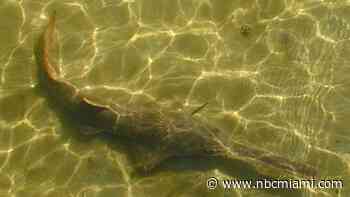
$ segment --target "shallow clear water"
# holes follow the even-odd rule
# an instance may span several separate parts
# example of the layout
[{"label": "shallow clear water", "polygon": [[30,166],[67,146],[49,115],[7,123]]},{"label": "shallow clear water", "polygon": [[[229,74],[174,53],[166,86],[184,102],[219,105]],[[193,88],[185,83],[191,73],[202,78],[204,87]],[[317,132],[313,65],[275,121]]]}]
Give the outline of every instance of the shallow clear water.
[{"label": "shallow clear water", "polygon": [[[350,44],[350,5],[346,1],[284,0],[124,0],[80,1],[76,0],[54,1],[34,0],[28,1],[2,0],[0,7],[0,196],[83,196],[127,196],[131,197],[162,196],[289,196],[349,196],[350,156],[350,68],[349,60]],[[75,84],[81,90],[101,103],[116,103],[120,105],[141,106],[152,102],[171,109],[190,112],[204,103],[209,103],[197,116],[222,129],[224,138],[230,143],[235,141],[280,155],[291,160],[311,165],[318,169],[321,179],[343,179],[344,189],[318,189],[295,192],[252,190],[207,190],[206,183],[207,177],[234,178],[231,174],[214,167],[203,169],[197,166],[206,162],[194,159],[175,162],[178,170],[163,170],[148,176],[134,176],[127,149],[131,149],[118,140],[114,143],[103,139],[77,135],[78,131],[66,125],[48,105],[45,97],[40,96],[37,89],[36,68],[33,47],[53,10],[57,10],[57,49],[53,54],[61,70],[61,77]],[[233,170],[241,171],[239,165]]]}]

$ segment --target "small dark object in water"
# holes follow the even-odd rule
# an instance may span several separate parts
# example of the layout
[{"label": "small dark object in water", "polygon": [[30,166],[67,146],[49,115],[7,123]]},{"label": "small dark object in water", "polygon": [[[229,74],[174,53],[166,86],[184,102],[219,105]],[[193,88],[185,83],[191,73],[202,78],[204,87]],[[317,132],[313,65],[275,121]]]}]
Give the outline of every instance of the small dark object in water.
[{"label": "small dark object in water", "polygon": [[250,34],[252,30],[251,26],[250,26],[247,24],[243,24],[242,26],[241,24],[240,31],[241,35],[245,36],[246,37],[250,35],[248,34]]},{"label": "small dark object in water", "polygon": [[[139,107],[135,110],[128,108],[115,108],[108,106],[96,104],[80,93],[78,89],[66,81],[59,78],[57,68],[51,64],[49,56],[49,51],[51,47],[54,34],[56,17],[54,13],[50,18],[47,27],[41,36],[36,49],[36,57],[39,68],[39,84],[47,93],[47,98],[60,108],[64,108],[67,116],[69,116],[84,129],[106,132],[110,133],[114,136],[126,137],[132,141],[142,142],[144,144],[153,144],[156,148],[159,156],[142,164],[142,170],[147,171],[152,169],[165,159],[177,157],[192,156],[196,156],[211,157],[226,160],[237,160],[246,161],[249,163],[255,162],[270,167],[302,175],[311,176],[317,175],[315,169],[308,165],[292,161],[265,151],[254,148],[235,142],[230,142],[229,146],[224,144],[217,136],[219,129],[196,118],[183,113],[160,108],[152,109],[144,109]],[[195,114],[207,105],[206,103],[190,114]]]}]

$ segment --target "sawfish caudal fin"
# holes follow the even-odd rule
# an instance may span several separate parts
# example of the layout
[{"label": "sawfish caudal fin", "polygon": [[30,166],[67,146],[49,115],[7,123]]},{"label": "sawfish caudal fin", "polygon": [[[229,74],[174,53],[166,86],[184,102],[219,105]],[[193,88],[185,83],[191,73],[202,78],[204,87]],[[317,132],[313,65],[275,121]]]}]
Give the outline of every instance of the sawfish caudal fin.
[{"label": "sawfish caudal fin", "polygon": [[49,17],[48,24],[41,37],[41,45],[42,45],[39,50],[41,50],[40,53],[42,56],[42,65],[44,73],[48,78],[48,80],[56,80],[58,77],[58,68],[53,66],[50,61],[50,51],[52,47],[54,39],[56,20],[56,11],[54,11]]},{"label": "sawfish caudal fin", "polygon": [[91,101],[78,90],[74,85],[59,77],[59,70],[57,66],[53,64],[52,59],[50,55],[50,51],[54,44],[55,38],[56,12],[54,11],[50,16],[47,25],[35,46],[35,54],[38,67],[39,89],[42,90],[48,101],[48,103],[55,107],[64,117],[68,117],[74,121],[81,129],[87,133],[92,134],[98,133],[101,130],[111,130],[115,124],[116,114],[106,106],[100,105]]},{"label": "sawfish caudal fin", "polygon": [[74,102],[75,98],[77,94],[77,89],[72,85],[65,81],[59,79],[58,67],[53,65],[51,61],[52,59],[50,55],[50,52],[54,43],[55,38],[54,37],[55,33],[56,17],[56,12],[54,11],[49,17],[47,26],[41,34],[38,41],[34,47],[35,56],[38,67],[38,72],[39,88],[43,90],[54,100],[67,103]]}]

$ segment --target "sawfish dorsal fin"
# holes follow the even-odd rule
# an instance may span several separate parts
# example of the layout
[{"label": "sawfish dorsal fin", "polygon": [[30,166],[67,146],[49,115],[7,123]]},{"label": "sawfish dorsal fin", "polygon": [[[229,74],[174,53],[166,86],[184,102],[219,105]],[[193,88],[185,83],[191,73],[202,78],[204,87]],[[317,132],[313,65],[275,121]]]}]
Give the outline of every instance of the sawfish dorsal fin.
[{"label": "sawfish dorsal fin", "polygon": [[198,107],[194,110],[191,112],[191,116],[196,115],[194,114],[198,113],[206,107],[206,106],[210,103],[206,102],[205,103]]}]

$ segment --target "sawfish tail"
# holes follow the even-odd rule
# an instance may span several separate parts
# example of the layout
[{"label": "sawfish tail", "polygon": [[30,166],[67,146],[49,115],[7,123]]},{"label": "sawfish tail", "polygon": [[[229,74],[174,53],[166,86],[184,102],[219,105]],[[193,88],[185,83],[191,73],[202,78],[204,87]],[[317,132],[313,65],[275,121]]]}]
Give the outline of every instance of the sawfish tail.
[{"label": "sawfish tail", "polygon": [[43,86],[48,83],[57,80],[59,75],[57,66],[52,65],[52,62],[50,62],[50,52],[52,48],[52,46],[54,42],[54,38],[56,22],[56,11],[54,11],[49,17],[47,26],[41,34],[39,40],[34,48],[37,63],[39,66],[38,76],[40,81],[39,82],[41,86]]},{"label": "sawfish tail", "polygon": [[44,32],[43,37],[44,41],[43,54],[43,63],[44,69],[48,77],[52,80],[57,79],[58,75],[58,68],[53,66],[49,60],[49,53],[51,49],[53,43],[55,30],[56,20],[56,11],[55,11],[50,15],[48,24],[46,29]]},{"label": "sawfish tail", "polygon": [[49,104],[56,107],[64,116],[68,117],[81,126],[81,132],[90,131],[87,133],[96,133],[96,130],[108,130],[112,129],[115,121],[115,115],[108,107],[94,103],[79,91],[80,90],[68,81],[60,78],[58,66],[53,64],[51,54],[51,50],[53,47],[55,39],[56,19],[56,10],[49,17],[47,26],[42,33],[35,47],[35,54],[38,67],[39,89],[45,91],[42,91],[47,98]]},{"label": "sawfish tail", "polygon": [[39,89],[45,90],[44,92],[54,101],[56,105],[64,107],[74,107],[74,103],[78,102],[76,98],[78,91],[74,86],[66,81],[59,78],[58,66],[52,64],[50,53],[54,43],[55,39],[54,34],[55,36],[56,16],[55,10],[49,17],[47,26],[46,27],[40,36],[38,41],[35,47],[35,54],[38,67],[38,71]]}]

